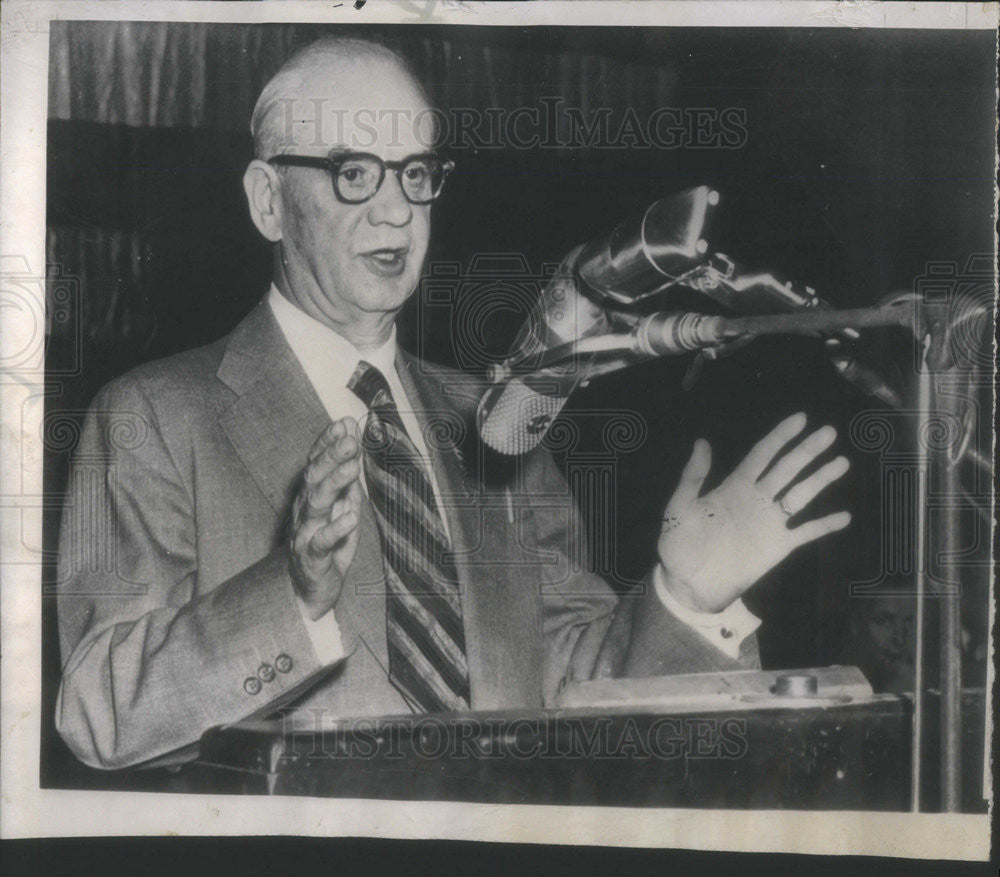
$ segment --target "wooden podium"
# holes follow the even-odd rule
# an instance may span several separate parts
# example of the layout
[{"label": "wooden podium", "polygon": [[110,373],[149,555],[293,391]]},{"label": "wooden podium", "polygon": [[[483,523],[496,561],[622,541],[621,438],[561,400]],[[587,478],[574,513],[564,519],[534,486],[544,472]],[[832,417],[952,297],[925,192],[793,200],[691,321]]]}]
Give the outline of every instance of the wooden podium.
[{"label": "wooden podium", "polygon": [[290,712],[274,720],[247,722],[211,729],[202,737],[199,761],[184,771],[190,790],[233,793],[506,803],[740,808],[905,810],[908,802],[911,709],[906,698],[875,694],[856,668],[831,667],[785,672],[749,671],[647,679],[593,681],[566,685],[557,708],[531,711],[502,711],[327,720],[317,713]]}]

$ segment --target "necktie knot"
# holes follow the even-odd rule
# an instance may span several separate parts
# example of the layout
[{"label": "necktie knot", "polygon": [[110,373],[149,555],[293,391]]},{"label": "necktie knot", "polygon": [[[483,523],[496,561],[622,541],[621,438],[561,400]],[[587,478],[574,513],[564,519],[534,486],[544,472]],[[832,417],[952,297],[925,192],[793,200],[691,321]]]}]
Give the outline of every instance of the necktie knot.
[{"label": "necktie knot", "polygon": [[360,360],[348,383],[348,387],[369,409],[386,407],[394,404],[392,394],[386,378],[379,369],[366,361]]},{"label": "necktie knot", "polygon": [[362,431],[362,447],[367,455],[401,454],[415,456],[416,452],[403,424],[386,378],[378,368],[363,360],[358,364],[348,383],[348,388],[365,404],[369,412]]}]

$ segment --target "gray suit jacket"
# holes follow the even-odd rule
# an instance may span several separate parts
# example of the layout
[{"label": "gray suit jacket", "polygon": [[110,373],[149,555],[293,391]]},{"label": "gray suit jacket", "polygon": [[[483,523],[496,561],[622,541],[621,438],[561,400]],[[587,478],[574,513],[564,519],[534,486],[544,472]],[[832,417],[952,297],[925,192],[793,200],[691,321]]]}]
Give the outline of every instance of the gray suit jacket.
[{"label": "gray suit jacket", "polygon": [[[92,403],[74,459],[61,530],[58,604],[63,671],[56,712],[57,728],[77,756],[89,765],[114,768],[137,764],[192,743],[210,726],[266,713],[292,701],[329,718],[404,713],[408,707],[387,679],[384,578],[376,525],[369,505],[364,510],[360,543],[335,611],[349,657],[333,669],[319,665],[300,614],[289,577],[286,542],[289,511],[310,447],[329,418],[264,301],[224,340],[141,367],[104,387]],[[461,584],[473,709],[537,707],[550,703],[565,679],[717,670],[757,664],[756,641],[748,639],[740,662],[734,662],[671,616],[653,596],[618,599],[603,580],[574,566],[568,548],[578,523],[573,498],[547,452],[530,453],[498,480],[482,469],[471,422],[482,387],[459,372],[436,369],[401,353],[398,372],[424,426],[448,520]]]}]

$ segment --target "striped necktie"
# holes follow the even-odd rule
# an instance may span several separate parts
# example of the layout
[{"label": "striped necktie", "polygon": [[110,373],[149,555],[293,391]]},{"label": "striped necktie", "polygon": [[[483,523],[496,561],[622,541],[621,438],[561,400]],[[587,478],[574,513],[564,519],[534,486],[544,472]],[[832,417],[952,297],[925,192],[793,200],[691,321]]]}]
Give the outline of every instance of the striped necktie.
[{"label": "striped necktie", "polygon": [[426,712],[469,709],[470,697],[460,590],[448,538],[426,468],[405,428],[385,376],[371,364],[361,360],[347,385],[369,409],[362,442],[364,471],[369,497],[375,510],[386,573],[387,635],[390,680],[410,701]]}]

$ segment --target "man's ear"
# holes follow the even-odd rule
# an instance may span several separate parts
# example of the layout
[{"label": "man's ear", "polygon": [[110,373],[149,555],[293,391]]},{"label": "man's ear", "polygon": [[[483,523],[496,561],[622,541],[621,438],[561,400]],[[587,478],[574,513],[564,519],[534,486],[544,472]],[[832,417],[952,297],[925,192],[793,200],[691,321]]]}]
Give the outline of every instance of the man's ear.
[{"label": "man's ear", "polygon": [[282,209],[279,178],[275,168],[266,162],[254,159],[248,166],[243,177],[243,185],[251,218],[258,230],[268,241],[277,242],[282,238]]}]

